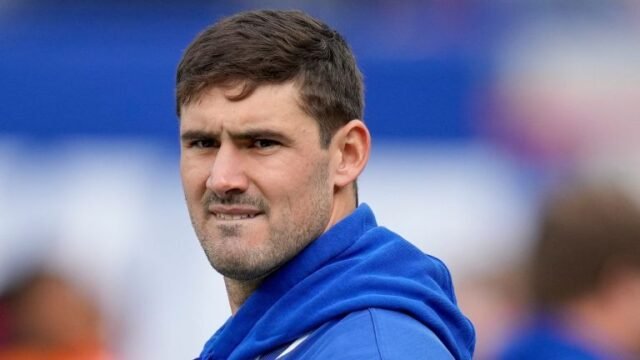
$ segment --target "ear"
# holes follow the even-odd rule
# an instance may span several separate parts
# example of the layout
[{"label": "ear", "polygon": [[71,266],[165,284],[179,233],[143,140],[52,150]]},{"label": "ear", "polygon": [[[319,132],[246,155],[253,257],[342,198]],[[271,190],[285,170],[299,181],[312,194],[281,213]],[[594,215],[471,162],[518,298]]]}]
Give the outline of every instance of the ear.
[{"label": "ear", "polygon": [[332,146],[336,147],[334,182],[335,186],[342,188],[354,182],[363,170],[369,158],[370,153],[371,141],[370,133],[362,120],[354,119],[338,130],[333,139]]}]

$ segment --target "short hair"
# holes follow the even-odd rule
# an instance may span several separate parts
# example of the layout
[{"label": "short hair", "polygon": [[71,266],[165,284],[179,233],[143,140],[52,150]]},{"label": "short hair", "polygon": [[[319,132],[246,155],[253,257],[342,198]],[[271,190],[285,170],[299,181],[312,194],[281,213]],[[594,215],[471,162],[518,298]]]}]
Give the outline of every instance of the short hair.
[{"label": "short hair", "polygon": [[299,11],[260,10],[244,12],[223,19],[201,32],[187,48],[178,66],[176,80],[176,100],[178,118],[182,107],[198,100],[207,89],[216,86],[239,84],[243,86],[243,90],[239,96],[232,98],[239,100],[251,94],[254,89],[263,84],[278,84],[294,80],[300,91],[301,108],[318,122],[321,145],[326,149],[337,129],[354,119],[362,119],[364,104],[364,90],[362,76],[356,64],[354,55],[342,36],[327,25]]},{"label": "short hair", "polygon": [[557,194],[549,201],[543,214],[539,237],[533,255],[532,269],[533,281],[533,299],[536,306],[551,309],[560,307],[572,301],[597,292],[602,285],[608,271],[635,269],[640,270],[640,209],[635,201],[621,189],[613,186],[600,186],[586,185],[581,187]]}]

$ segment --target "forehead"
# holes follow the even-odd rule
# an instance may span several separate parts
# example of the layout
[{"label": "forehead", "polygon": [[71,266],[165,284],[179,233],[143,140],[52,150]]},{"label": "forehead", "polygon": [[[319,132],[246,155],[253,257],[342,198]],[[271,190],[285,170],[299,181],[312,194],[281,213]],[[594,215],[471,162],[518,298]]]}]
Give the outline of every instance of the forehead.
[{"label": "forehead", "polygon": [[181,128],[193,126],[207,126],[221,125],[233,127],[257,123],[287,126],[303,126],[313,124],[317,125],[316,121],[304,111],[300,105],[300,99],[298,87],[292,81],[281,84],[269,84],[257,86],[248,96],[237,98],[243,91],[242,84],[231,86],[216,86],[206,89],[197,100],[182,107],[180,123]]}]

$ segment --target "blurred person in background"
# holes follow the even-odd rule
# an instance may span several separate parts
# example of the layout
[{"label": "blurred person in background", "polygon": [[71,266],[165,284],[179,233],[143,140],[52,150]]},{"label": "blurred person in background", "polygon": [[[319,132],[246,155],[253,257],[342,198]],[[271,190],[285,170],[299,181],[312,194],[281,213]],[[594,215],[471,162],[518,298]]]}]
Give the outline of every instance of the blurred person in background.
[{"label": "blurred person in background", "polygon": [[[488,126],[491,137],[511,160],[518,173],[519,181],[527,194],[530,208],[536,212],[546,192],[574,178],[614,177],[631,189],[640,187],[640,164],[640,83],[640,29],[632,7],[637,8],[637,3],[612,1],[608,2],[578,2],[566,3],[546,2],[537,6],[527,19],[514,25],[501,39],[497,50],[494,86],[485,93],[492,97],[492,111],[482,114],[482,123]],[[513,280],[497,284],[507,296],[498,297],[508,305],[496,306],[497,302],[490,298],[489,304],[499,310],[490,312],[476,306],[474,302],[462,304],[477,325],[479,344],[477,353],[480,359],[496,359],[496,351],[504,345],[504,330],[508,332],[523,310],[525,294],[520,289],[526,288],[526,281],[520,275]],[[537,236],[526,228],[527,233],[521,239],[513,238],[522,250],[518,255],[521,264],[505,270],[505,274],[521,274],[529,241]],[[504,308],[512,308],[507,317],[501,316]],[[531,216],[531,228],[535,228],[535,217]],[[494,297],[501,292],[488,291]],[[492,349],[482,351],[490,343]],[[502,322],[501,330],[494,328]]]},{"label": "blurred person in background", "polygon": [[105,347],[101,315],[96,306],[83,292],[65,279],[50,272],[38,271],[19,279],[0,294],[0,327],[2,327],[0,337],[0,360],[107,360],[112,359]]},{"label": "blurred person in background", "polygon": [[531,321],[509,344],[498,359],[505,360],[541,360],[552,359],[575,360],[621,360],[640,358],[640,208],[638,202],[620,186],[589,183],[560,191],[549,201],[543,213],[538,239],[534,246],[531,264],[531,293],[534,315]]},{"label": "blurred person in background", "polygon": [[356,180],[369,159],[370,135],[363,121],[363,83],[352,52],[340,34],[315,19],[296,11],[252,11],[225,18],[198,35],[186,50],[177,70],[177,108],[180,121],[181,173],[186,200],[194,229],[212,266],[223,275],[233,316],[216,332],[203,349],[199,359],[367,359],[382,356],[389,359],[471,359],[475,339],[472,325],[457,307],[450,276],[442,262],[421,252],[401,237],[377,225],[374,214],[366,204],[358,205]]}]

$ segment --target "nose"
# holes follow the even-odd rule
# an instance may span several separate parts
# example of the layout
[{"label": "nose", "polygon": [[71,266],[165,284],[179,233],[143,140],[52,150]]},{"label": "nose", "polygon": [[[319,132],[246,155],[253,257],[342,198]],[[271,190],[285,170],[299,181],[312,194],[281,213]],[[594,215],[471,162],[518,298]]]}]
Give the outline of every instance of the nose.
[{"label": "nose", "polygon": [[248,179],[246,175],[240,151],[229,144],[223,144],[217,151],[206,182],[206,187],[220,197],[224,197],[236,193],[242,193],[246,191],[249,185]]}]

